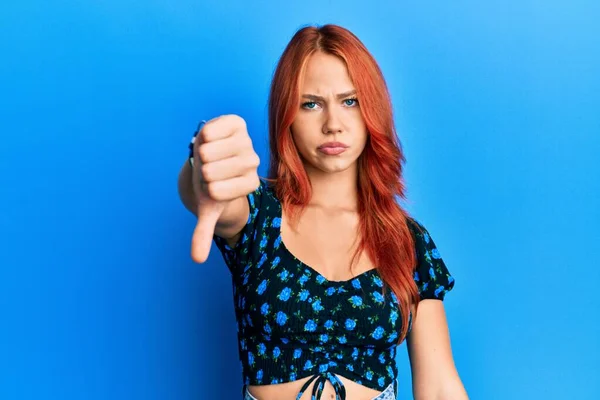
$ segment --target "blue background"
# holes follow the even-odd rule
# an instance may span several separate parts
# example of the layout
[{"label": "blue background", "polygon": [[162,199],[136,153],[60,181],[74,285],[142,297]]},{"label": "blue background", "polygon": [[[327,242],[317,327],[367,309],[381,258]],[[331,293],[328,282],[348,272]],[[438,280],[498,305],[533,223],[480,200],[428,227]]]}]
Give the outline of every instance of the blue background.
[{"label": "blue background", "polygon": [[[268,86],[277,60],[293,33],[304,24],[334,22],[349,28],[361,38],[379,62],[390,87],[399,134],[407,157],[408,209],[428,227],[457,283],[446,304],[456,365],[472,399],[600,399],[600,269],[599,265],[600,147],[600,7],[596,1],[527,1],[381,2],[351,1],[295,2],[111,0],[107,1],[5,1],[0,8],[0,239],[0,399],[239,399],[241,383],[229,275],[215,246],[207,264],[195,265],[188,255],[194,219],[179,202],[176,182],[196,121],[231,112],[245,117],[262,163],[259,172],[266,175],[267,158],[266,117]],[[401,400],[411,398],[409,365],[404,344],[398,356]]]}]

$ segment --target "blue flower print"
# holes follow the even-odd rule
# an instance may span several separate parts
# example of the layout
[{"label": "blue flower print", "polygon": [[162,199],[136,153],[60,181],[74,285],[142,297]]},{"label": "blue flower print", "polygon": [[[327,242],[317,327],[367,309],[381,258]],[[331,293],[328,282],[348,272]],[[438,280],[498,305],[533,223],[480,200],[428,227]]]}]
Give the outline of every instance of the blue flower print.
[{"label": "blue flower print", "polygon": [[[289,271],[286,270],[288,269],[283,269],[278,275],[281,281],[287,281],[289,275]],[[275,261],[279,262],[279,257],[277,257],[274,261],[273,265],[274,264],[275,266]]]},{"label": "blue flower print", "polygon": [[[271,267],[272,269],[277,266],[280,262],[280,257],[275,257],[275,258],[272,263],[272,267]],[[282,280],[284,279],[286,278],[282,278]]]},{"label": "blue flower print", "polygon": [[390,378],[394,378],[395,375],[391,366],[389,364],[386,368],[387,373]]},{"label": "blue flower print", "polygon": [[[404,315],[399,311],[400,300],[377,270],[356,276],[342,282],[335,282],[304,264],[288,252],[280,234],[282,206],[269,188],[268,196],[265,191],[254,193],[250,219],[241,240],[235,248],[228,248],[225,242],[217,238],[216,242],[223,254],[226,263],[235,274],[233,289],[237,333],[243,369],[242,382],[247,385],[261,385],[288,382],[319,373],[325,375],[333,371],[351,377],[353,381],[381,391],[393,384],[398,372],[395,361]],[[419,234],[412,230],[415,240],[415,253],[419,262],[407,277],[414,280],[421,296],[442,299],[455,283],[442,262],[433,240],[423,232]]]},{"label": "blue flower print", "polygon": [[265,261],[266,263],[267,258],[266,253],[263,253],[263,254],[260,260],[257,265],[257,268],[261,268],[264,263]]},{"label": "blue flower print", "polygon": [[288,287],[286,287],[279,293],[278,298],[282,301],[287,301],[290,297],[291,293],[291,289]]},{"label": "blue flower print", "polygon": [[285,322],[286,324],[288,318],[286,314],[284,312],[280,311],[279,311],[276,316],[276,322],[281,326],[285,325]]},{"label": "blue flower print", "polygon": [[426,243],[428,244],[430,240],[430,238],[427,232],[426,231],[423,235],[423,237]]},{"label": "blue flower print", "polygon": [[378,326],[374,331],[371,336],[375,339],[378,340],[382,338],[384,333],[384,329],[380,326]]},{"label": "blue flower print", "polygon": [[260,343],[258,347],[258,355],[264,355],[266,351],[266,347],[264,343]]},{"label": "blue flower print", "polygon": [[374,299],[377,303],[383,303],[384,299],[383,295],[379,292],[378,291],[374,291],[372,294]]},{"label": "blue flower print", "polygon": [[314,311],[317,312],[322,311],[324,309],[322,305],[320,300],[316,300],[312,305]]},{"label": "blue flower print", "polygon": [[270,325],[267,322],[264,326],[264,330],[267,334],[271,334],[272,332]]},{"label": "blue flower print", "polygon": [[439,294],[445,290],[444,286],[441,286],[437,288],[434,293],[435,297],[439,297]]},{"label": "blue flower print", "polygon": [[396,341],[398,334],[398,333],[394,331],[389,336],[387,340],[388,343],[391,343]]},{"label": "blue flower print", "polygon": [[376,275],[373,279],[373,281],[377,286],[381,288],[382,286],[383,288],[383,283],[381,279],[378,277]]},{"label": "blue flower print", "polygon": [[317,326],[314,320],[310,319],[306,322],[304,329],[304,330],[309,332],[313,332],[315,331]]},{"label": "blue flower print", "polygon": [[257,293],[260,295],[262,295],[265,291],[267,287],[268,283],[268,281],[267,280],[263,280],[260,284],[257,289]]},{"label": "blue flower print", "polygon": [[345,326],[347,330],[353,330],[356,326],[356,320],[351,319],[347,319],[345,323]]},{"label": "blue flower print", "polygon": [[308,290],[304,289],[300,292],[299,296],[301,301],[306,301],[307,297],[308,299],[309,294]]},{"label": "blue flower print", "polygon": [[360,307],[363,303],[362,298],[358,296],[353,296],[348,300],[352,303],[353,307]]},{"label": "blue flower print", "polygon": [[261,314],[263,315],[267,315],[269,311],[269,304],[265,303],[261,306]]}]

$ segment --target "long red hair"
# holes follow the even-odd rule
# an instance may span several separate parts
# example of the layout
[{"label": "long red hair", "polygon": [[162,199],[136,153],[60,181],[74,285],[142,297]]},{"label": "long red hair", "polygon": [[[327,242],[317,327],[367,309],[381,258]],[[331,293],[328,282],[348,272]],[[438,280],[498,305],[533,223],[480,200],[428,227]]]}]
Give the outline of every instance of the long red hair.
[{"label": "long red hair", "polygon": [[278,63],[272,82],[269,100],[269,128],[270,150],[269,178],[286,214],[294,221],[311,198],[311,186],[301,159],[292,138],[290,128],[300,104],[299,83],[307,61],[312,54],[318,51],[337,56],[345,62],[351,79],[355,86],[360,104],[360,109],[368,131],[366,147],[358,160],[358,210],[360,217],[359,244],[353,258],[353,262],[364,250],[373,262],[386,285],[390,287],[398,299],[402,318],[402,328],[398,343],[404,340],[408,332],[409,314],[419,303],[419,293],[413,276],[416,259],[413,238],[407,222],[408,214],[398,203],[396,199],[406,199],[402,169],[405,159],[394,127],[392,106],[388,90],[382,73],[374,58],[359,39],[348,30],[336,25],[329,24],[319,27],[305,27],[297,31],[285,49]]}]

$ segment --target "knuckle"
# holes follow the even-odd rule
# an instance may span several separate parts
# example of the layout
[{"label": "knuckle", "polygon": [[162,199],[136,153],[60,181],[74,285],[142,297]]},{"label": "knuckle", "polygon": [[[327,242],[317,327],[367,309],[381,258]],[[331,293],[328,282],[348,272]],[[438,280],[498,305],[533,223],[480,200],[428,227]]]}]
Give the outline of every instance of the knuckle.
[{"label": "knuckle", "polygon": [[205,164],[200,167],[200,171],[204,181],[209,182],[213,180],[212,171],[212,167],[211,169],[210,164]]},{"label": "knuckle", "polygon": [[202,145],[198,147],[198,151],[197,152],[200,159],[202,163],[207,163],[209,160],[209,150],[206,145]]},{"label": "knuckle", "polygon": [[206,142],[210,140],[211,132],[213,131],[214,127],[213,128],[214,122],[208,122],[208,123],[204,125],[200,132],[199,131],[198,135],[200,138],[201,142]]},{"label": "knuckle", "polygon": [[238,115],[233,114],[230,116],[233,123],[234,123],[236,127],[243,128],[245,129],[246,127],[246,122],[242,117]]},{"label": "knuckle", "polygon": [[219,190],[219,185],[215,182],[211,182],[207,183],[207,192],[208,196],[214,200],[219,200],[220,191]]}]

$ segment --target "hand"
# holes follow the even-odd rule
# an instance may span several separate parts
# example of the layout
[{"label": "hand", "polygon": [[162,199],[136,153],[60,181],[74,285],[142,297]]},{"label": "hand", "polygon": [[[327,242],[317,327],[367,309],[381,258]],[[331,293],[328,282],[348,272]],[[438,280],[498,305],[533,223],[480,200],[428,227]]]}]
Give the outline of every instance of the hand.
[{"label": "hand", "polygon": [[200,263],[204,262],[208,257],[216,225],[219,219],[229,202],[250,193],[256,189],[260,183],[257,172],[260,161],[258,156],[255,152],[244,120],[236,115],[226,115],[214,119],[206,123],[196,137],[193,150],[194,166],[192,173],[193,187],[197,202],[197,212],[198,220],[193,234],[191,251],[193,260]]}]

